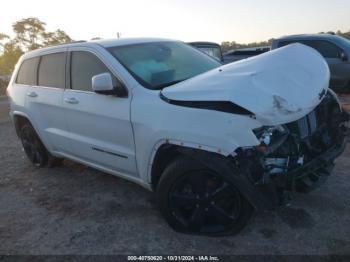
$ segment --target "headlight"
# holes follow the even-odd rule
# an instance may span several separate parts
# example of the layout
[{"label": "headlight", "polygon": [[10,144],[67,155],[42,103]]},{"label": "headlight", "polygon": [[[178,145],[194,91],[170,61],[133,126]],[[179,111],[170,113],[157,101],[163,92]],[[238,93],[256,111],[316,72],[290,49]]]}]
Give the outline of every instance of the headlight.
[{"label": "headlight", "polygon": [[257,129],[254,129],[253,131],[257,138],[263,145],[268,146],[271,142],[274,133],[279,132],[284,132],[285,130],[285,128],[281,125],[277,125],[279,126],[264,126]]}]

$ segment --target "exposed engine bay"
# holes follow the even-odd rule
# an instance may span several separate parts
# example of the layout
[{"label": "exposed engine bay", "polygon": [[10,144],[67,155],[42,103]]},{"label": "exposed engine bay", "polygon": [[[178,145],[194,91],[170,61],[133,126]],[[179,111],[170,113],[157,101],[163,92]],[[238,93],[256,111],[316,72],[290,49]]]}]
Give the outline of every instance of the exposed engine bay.
[{"label": "exposed engine bay", "polygon": [[286,124],[273,127],[262,127],[253,131],[262,143],[253,150],[239,150],[237,164],[244,168],[250,168],[250,178],[254,185],[263,189],[265,195],[273,201],[275,205],[282,204],[285,200],[286,192],[293,192],[293,191],[305,193],[310,192],[324,182],[330,174],[333,167],[335,158],[341,154],[344,150],[346,141],[346,137],[349,131],[345,124],[349,119],[349,115],[345,112],[341,110],[337,101],[331,93],[328,93],[314,110],[299,120]]}]

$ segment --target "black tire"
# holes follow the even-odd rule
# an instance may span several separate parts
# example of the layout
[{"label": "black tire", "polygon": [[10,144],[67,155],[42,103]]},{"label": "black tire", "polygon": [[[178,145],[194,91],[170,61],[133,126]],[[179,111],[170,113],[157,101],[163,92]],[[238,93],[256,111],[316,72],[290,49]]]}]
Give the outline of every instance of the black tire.
[{"label": "black tire", "polygon": [[172,228],[178,232],[201,235],[214,236],[232,235],[237,233],[243,229],[253,214],[254,209],[226,176],[235,174],[219,174],[198,162],[186,156],[183,156],[178,158],[165,169],[162,175],[157,188],[157,198],[161,213]]},{"label": "black tire", "polygon": [[29,123],[25,123],[21,128],[20,136],[23,148],[28,158],[34,166],[38,167],[42,167],[46,165],[48,161],[49,155],[48,151],[47,151],[34,129]]}]

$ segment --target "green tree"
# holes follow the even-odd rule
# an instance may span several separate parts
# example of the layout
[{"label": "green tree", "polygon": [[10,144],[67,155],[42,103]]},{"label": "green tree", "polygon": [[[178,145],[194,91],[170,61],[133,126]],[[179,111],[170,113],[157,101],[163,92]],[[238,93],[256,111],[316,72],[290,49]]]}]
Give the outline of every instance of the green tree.
[{"label": "green tree", "polygon": [[0,33],[0,75],[7,75],[12,73],[13,69],[19,58],[24,52],[36,49],[41,47],[63,43],[71,42],[72,40],[63,30],[59,29],[55,31],[51,32],[46,32],[45,26],[46,24],[38,19],[39,18],[30,17],[18,21],[14,23],[12,27],[15,34],[15,36],[12,40],[7,34]]},{"label": "green tree", "polygon": [[63,30],[59,29],[55,30],[57,31],[51,32],[44,32],[42,36],[43,36],[44,41],[43,44],[44,46],[55,45],[63,43],[68,43],[72,41],[72,40]]},{"label": "green tree", "polygon": [[4,45],[4,41],[9,39],[9,36],[5,34],[1,33],[0,34],[0,44],[1,50],[0,48],[0,53],[3,52]]},{"label": "green tree", "polygon": [[253,42],[245,44],[234,42],[236,41],[228,42],[230,41],[225,41],[221,43],[221,47],[224,52],[234,49],[249,48],[265,46],[270,46],[272,43],[273,39],[269,39],[268,41],[257,42]]},{"label": "green tree", "polygon": [[13,24],[13,30],[16,35],[14,40],[23,48],[28,51],[36,49],[42,47],[44,41],[43,37],[45,33],[45,23],[41,21],[37,18],[31,17],[29,17],[16,22]]},{"label": "green tree", "polygon": [[2,54],[0,57],[0,75],[9,75],[12,73],[13,69],[17,62],[20,57],[23,53],[22,49],[17,45],[15,41],[10,41],[5,44],[4,45],[3,49],[4,49]]}]

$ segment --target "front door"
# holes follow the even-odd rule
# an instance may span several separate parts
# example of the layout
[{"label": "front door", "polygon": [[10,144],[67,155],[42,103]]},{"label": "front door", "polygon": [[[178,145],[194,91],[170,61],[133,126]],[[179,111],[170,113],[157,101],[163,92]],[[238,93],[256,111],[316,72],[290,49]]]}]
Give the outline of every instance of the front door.
[{"label": "front door", "polygon": [[114,83],[117,80],[103,62],[94,53],[87,51],[72,51],[70,54],[70,89],[66,89],[63,96],[63,103],[66,110],[66,117],[73,149],[73,156],[95,165],[128,175],[137,176],[136,168],[135,153],[132,126],[130,120],[130,97],[118,97],[111,95],[105,95],[94,93],[92,90],[91,78],[95,75],[108,72],[112,74]]}]

